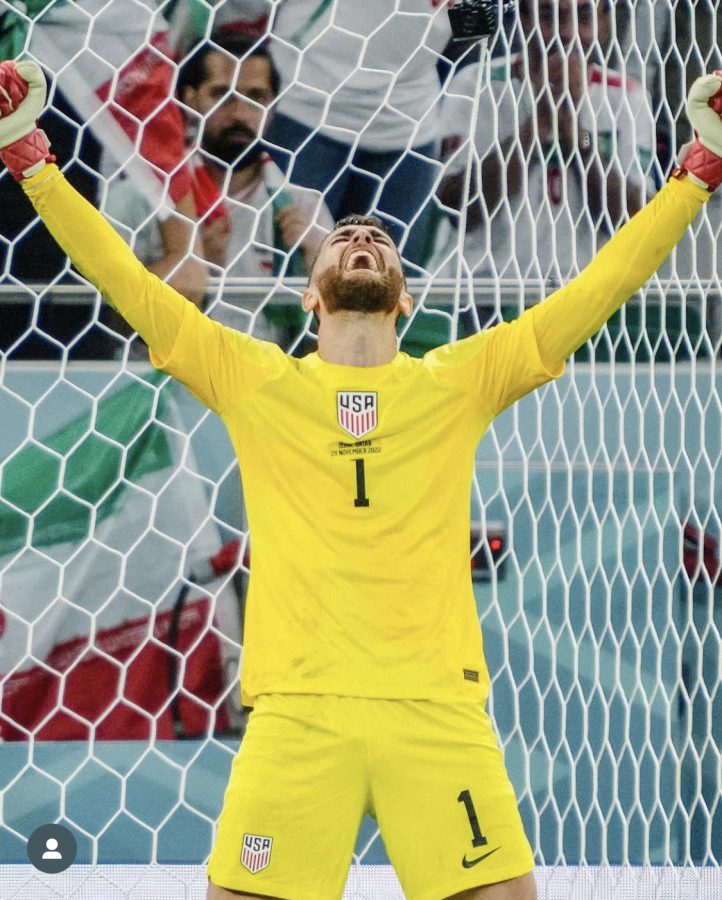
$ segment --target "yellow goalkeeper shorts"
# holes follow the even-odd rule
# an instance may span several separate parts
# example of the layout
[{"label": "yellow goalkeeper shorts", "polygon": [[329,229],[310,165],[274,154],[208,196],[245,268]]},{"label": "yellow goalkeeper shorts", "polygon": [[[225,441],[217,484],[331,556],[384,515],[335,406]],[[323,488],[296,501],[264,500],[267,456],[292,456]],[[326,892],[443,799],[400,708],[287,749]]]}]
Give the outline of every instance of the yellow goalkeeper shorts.
[{"label": "yellow goalkeeper shorts", "polygon": [[211,882],[227,889],[293,900],[331,900],[342,897],[361,820],[365,812],[376,818],[389,856],[409,900],[440,900],[463,890],[520,876],[533,870],[533,855],[523,830],[514,795],[489,718],[479,705],[409,700],[387,700],[311,695],[267,695],[259,698],[231,772],[208,872]]}]

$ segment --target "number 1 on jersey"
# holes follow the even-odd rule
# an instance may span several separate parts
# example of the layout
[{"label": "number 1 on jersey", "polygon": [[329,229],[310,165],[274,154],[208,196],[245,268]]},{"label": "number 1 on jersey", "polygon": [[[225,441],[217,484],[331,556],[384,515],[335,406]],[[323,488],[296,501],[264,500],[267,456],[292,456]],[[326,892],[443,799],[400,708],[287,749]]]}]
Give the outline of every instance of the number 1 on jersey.
[{"label": "number 1 on jersey", "polygon": [[363,459],[354,460],[356,472],[356,489],[357,495],[354,501],[355,507],[367,507],[370,505],[369,500],[366,496],[365,469],[365,463]]}]

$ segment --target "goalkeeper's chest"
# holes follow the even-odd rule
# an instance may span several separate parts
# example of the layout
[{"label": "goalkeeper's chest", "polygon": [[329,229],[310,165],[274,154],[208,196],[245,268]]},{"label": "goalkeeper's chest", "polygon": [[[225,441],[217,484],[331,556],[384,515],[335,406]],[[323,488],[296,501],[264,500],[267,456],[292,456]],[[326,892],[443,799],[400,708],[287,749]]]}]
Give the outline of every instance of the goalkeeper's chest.
[{"label": "goalkeeper's chest", "polygon": [[470,423],[469,399],[450,392],[426,380],[416,389],[411,385],[366,385],[357,383],[351,378],[331,387],[298,382],[287,385],[276,383],[258,392],[240,412],[248,427],[269,449],[278,441],[303,451],[312,447],[318,451],[340,451],[361,444],[365,446],[388,445],[413,448],[416,452],[425,445],[435,446],[448,440],[458,440]]},{"label": "goalkeeper's chest", "polygon": [[318,478],[344,483],[352,476],[360,504],[364,496],[364,478],[379,477],[392,493],[406,483],[408,491],[436,481],[436,477],[450,468],[459,469],[459,458],[467,458],[478,430],[468,397],[452,394],[429,381],[407,385],[367,385],[349,380],[329,387],[300,380],[285,387],[278,381],[253,395],[241,409],[233,440],[243,464],[257,472],[260,465],[267,480],[270,473],[286,486],[289,476],[298,479],[295,490],[303,490]]},{"label": "goalkeeper's chest", "polygon": [[243,411],[244,422],[233,436],[240,459],[245,485],[258,484],[265,503],[294,504],[323,516],[335,509],[343,520],[346,514],[388,518],[413,508],[431,508],[450,489],[449,472],[468,503],[468,485],[459,459],[471,459],[471,426],[468,410],[439,391],[418,392],[349,383],[299,392],[267,391],[255,398]]}]

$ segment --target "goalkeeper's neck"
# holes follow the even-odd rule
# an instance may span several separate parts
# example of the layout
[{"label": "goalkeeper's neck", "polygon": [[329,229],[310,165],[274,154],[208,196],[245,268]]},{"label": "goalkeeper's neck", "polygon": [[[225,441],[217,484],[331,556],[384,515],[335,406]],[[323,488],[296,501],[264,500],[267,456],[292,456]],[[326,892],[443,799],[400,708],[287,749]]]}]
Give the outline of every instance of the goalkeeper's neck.
[{"label": "goalkeeper's neck", "polygon": [[371,367],[391,363],[398,353],[398,343],[395,325],[397,317],[396,312],[385,312],[371,313],[341,310],[333,313],[324,312],[319,316],[318,337],[318,354],[323,361],[334,364],[358,367]]}]

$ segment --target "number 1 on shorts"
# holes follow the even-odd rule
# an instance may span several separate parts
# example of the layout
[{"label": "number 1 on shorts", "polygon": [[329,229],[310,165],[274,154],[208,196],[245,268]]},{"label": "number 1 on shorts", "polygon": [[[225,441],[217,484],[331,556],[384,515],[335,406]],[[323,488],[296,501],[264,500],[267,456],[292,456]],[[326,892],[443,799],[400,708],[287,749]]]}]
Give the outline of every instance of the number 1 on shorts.
[{"label": "number 1 on shorts", "polygon": [[472,832],[472,846],[476,848],[487,845],[487,840],[482,833],[479,824],[475,808],[469,790],[465,789],[459,795],[457,800],[464,803]]}]

